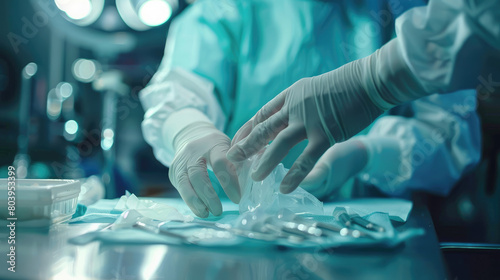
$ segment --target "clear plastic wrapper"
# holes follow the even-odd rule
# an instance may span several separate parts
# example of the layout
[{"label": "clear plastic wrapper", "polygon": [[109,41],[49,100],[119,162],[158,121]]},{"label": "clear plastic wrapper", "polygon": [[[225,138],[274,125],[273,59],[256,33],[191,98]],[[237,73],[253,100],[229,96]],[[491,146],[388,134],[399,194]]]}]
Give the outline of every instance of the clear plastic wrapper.
[{"label": "clear plastic wrapper", "polygon": [[184,221],[188,222],[193,220],[193,217],[189,215],[183,215],[174,207],[162,203],[158,203],[151,200],[137,198],[134,194],[131,194],[127,191],[125,195],[123,195],[115,206],[114,210],[121,211],[132,210],[130,209],[136,210],[145,217],[162,221],[168,221],[173,220],[180,221]]},{"label": "clear plastic wrapper", "polygon": [[81,191],[78,197],[78,203],[87,206],[91,205],[104,198],[105,196],[105,188],[98,176],[94,175],[87,178],[80,179],[81,183]]},{"label": "clear plastic wrapper", "polygon": [[279,188],[280,184],[287,172],[283,165],[279,164],[271,173],[269,176],[262,181],[258,182],[253,181],[250,176],[251,172],[257,165],[261,155],[257,155],[243,162],[238,166],[240,187],[242,187],[242,197],[239,206],[239,210],[240,214],[254,211],[258,208],[263,209],[267,212],[275,213],[281,209],[287,209],[297,214],[309,214],[324,215],[323,203],[311,194],[299,187],[293,192],[289,194],[284,194],[280,193]]}]

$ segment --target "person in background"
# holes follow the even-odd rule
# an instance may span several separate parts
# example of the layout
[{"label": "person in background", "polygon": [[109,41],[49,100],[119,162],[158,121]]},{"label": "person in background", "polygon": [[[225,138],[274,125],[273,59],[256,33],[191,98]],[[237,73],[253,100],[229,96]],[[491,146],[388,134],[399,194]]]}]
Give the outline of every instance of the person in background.
[{"label": "person in background", "polygon": [[[250,0],[243,1],[227,0],[200,0],[185,10],[171,25],[162,63],[150,83],[140,94],[141,102],[146,112],[142,127],[145,139],[153,148],[156,158],[169,168],[169,179],[191,209],[197,216],[220,215],[223,209],[216,190],[218,182],[232,202],[238,203],[241,195],[235,167],[226,157],[233,135],[235,144],[244,133],[235,134],[243,124],[263,106],[291,84],[301,78],[325,73],[353,60],[368,55],[392,37],[391,26],[384,26],[375,34],[367,32],[371,27],[381,27],[371,12],[389,9],[386,1],[355,2],[351,1]],[[367,162],[343,171],[348,178],[361,171],[375,179],[380,171],[373,168],[378,161],[396,166],[417,148],[417,144],[437,131],[441,133],[433,151],[426,155],[425,164],[412,166],[398,181],[390,183],[394,194],[411,187],[423,187],[436,193],[445,194],[464,171],[478,162],[480,143],[478,120],[475,111],[475,99],[470,100],[471,93],[459,92],[447,95],[436,95],[394,110],[392,115],[382,116],[367,135],[345,144],[351,146],[352,153],[344,158],[353,159],[357,153]],[[275,148],[288,152],[270,160],[277,164],[281,162],[289,169],[308,143],[303,141],[293,148],[285,142]],[[320,197],[328,196],[331,190],[325,186],[335,170],[322,172],[318,169],[317,176],[309,178],[309,189]],[[420,179],[421,175],[438,167],[445,176],[427,184],[411,180],[431,180],[430,175]],[[453,110],[454,106],[468,106],[465,115]],[[256,140],[261,144],[265,142],[271,135]],[[262,117],[273,113],[260,110]],[[431,125],[431,120],[439,120],[438,125]],[[271,129],[260,131],[264,133],[276,131]],[[395,145],[392,149],[378,150]]]}]

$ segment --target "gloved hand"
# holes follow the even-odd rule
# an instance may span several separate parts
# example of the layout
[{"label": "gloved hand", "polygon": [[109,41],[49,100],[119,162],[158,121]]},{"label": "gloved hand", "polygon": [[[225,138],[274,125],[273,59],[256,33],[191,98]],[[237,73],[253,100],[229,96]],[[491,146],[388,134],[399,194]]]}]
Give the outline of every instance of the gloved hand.
[{"label": "gloved hand", "polygon": [[303,188],[308,191],[319,199],[326,198],[341,187],[351,178],[357,175],[368,163],[368,154],[366,147],[362,141],[353,138],[342,143],[337,144],[330,148],[326,151],[300,185]]},{"label": "gloved hand", "polygon": [[292,192],[306,176],[320,157],[331,145],[349,139],[368,125],[385,110],[407,101],[412,100],[427,94],[408,68],[398,48],[397,41],[393,40],[375,53],[365,58],[347,64],[335,70],[319,76],[301,79],[269,102],[248,122],[237,132],[227,156],[233,162],[242,161],[258,152],[272,140],[274,140],[264,153],[257,168],[252,174],[252,178],[257,181],[264,179],[279,163],[293,146],[307,138],[309,142],[307,147],[295,162],[281,183],[280,190],[283,194]]},{"label": "gloved hand", "polygon": [[169,176],[170,180],[190,209],[199,217],[208,217],[209,211],[214,215],[219,216],[222,212],[222,205],[211,183],[208,175],[207,168],[211,168],[222,186],[229,199],[238,204],[241,197],[241,193],[235,168],[233,164],[227,160],[226,154],[230,146],[230,140],[226,135],[215,128],[212,124],[204,122],[195,122],[181,130],[174,138],[174,147],[176,154],[169,171]]}]

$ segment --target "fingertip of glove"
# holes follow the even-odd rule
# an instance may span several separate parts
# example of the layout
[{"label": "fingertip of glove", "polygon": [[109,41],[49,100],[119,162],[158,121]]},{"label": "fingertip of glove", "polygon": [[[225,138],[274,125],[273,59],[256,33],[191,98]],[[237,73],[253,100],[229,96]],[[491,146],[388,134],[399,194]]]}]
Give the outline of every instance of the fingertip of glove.
[{"label": "fingertip of glove", "polygon": [[256,182],[259,182],[266,178],[261,178],[263,177],[261,172],[254,171],[251,175],[252,180]]},{"label": "fingertip of glove", "polygon": [[193,211],[195,215],[201,218],[206,218],[209,216],[209,212],[208,209],[204,208],[206,209],[199,210],[201,209],[195,209],[197,210]]},{"label": "fingertip of glove", "polygon": [[289,177],[285,177],[280,186],[280,192],[284,194],[288,194],[294,191],[298,186],[298,184],[293,184]]},{"label": "fingertip of glove", "polygon": [[221,207],[220,211],[218,208],[217,210],[212,212],[213,215],[216,216],[220,216],[223,212]]},{"label": "fingertip of glove", "polygon": [[283,184],[280,188],[280,192],[283,194],[287,194],[291,193],[294,189],[292,187],[288,186],[283,186]]}]

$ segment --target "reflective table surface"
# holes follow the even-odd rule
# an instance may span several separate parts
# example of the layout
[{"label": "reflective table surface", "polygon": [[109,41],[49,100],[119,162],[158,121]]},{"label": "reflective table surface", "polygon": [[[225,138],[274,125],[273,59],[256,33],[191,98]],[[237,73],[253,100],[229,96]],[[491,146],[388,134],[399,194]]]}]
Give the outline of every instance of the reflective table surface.
[{"label": "reflective table surface", "polygon": [[9,231],[3,220],[0,235],[0,248],[3,258],[0,267],[0,279],[7,279],[446,279],[446,271],[430,215],[424,206],[415,205],[406,224],[395,226],[400,230],[410,227],[420,227],[426,229],[426,234],[409,240],[401,246],[390,250],[368,250],[310,249],[243,249],[233,248],[219,249],[196,247],[157,245],[111,245],[95,242],[82,246],[75,246],[67,243],[69,238],[105,227],[107,224],[63,224],[55,225],[43,231],[16,228],[16,272],[9,271],[8,257],[9,247],[7,243]]}]

